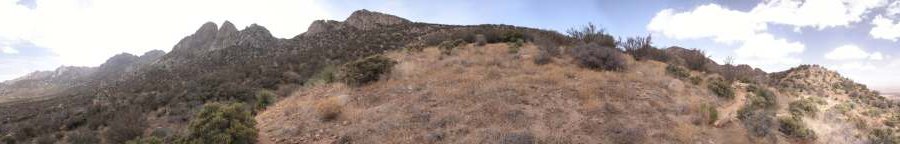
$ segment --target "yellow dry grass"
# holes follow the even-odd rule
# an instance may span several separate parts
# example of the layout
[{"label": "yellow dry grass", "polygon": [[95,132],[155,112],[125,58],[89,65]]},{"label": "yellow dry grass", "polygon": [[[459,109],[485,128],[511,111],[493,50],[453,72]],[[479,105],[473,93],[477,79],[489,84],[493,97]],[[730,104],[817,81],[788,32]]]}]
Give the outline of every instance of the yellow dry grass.
[{"label": "yellow dry grass", "polygon": [[[708,103],[718,107],[729,104],[728,100],[714,96],[704,88],[667,76],[664,71],[665,64],[658,62],[629,60],[627,70],[621,72],[599,71],[585,69],[575,66],[568,57],[555,58],[551,64],[537,65],[531,61],[537,50],[533,45],[527,45],[517,54],[508,54],[506,44],[489,44],[480,48],[469,44],[460,48],[451,56],[441,55],[437,48],[431,47],[415,53],[391,52],[386,55],[399,62],[393,71],[377,82],[357,88],[350,88],[337,83],[304,88],[258,115],[261,143],[329,143],[339,141],[351,141],[355,143],[496,143],[511,139],[531,139],[539,143],[611,143],[626,142],[649,143],[705,143],[713,139],[726,142],[743,143],[747,142],[739,123],[719,128],[691,124],[698,116],[698,108],[701,103]],[[315,105],[323,100],[342,101],[340,115],[330,122],[317,120]],[[738,136],[718,134],[722,132],[736,132]]]}]

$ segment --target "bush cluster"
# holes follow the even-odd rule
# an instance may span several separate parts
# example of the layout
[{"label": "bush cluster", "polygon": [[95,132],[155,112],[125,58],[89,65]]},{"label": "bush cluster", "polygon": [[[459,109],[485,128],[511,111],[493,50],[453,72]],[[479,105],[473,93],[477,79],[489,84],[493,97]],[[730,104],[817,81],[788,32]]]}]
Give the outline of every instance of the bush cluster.
[{"label": "bush cluster", "polygon": [[581,45],[572,48],[570,53],[574,59],[577,65],[585,68],[601,70],[607,70],[618,71],[626,69],[626,60],[624,54],[614,48],[610,47],[606,47],[596,43],[591,43],[587,44]]},{"label": "bush cluster", "polygon": [[342,106],[340,103],[339,99],[336,97],[330,97],[325,99],[324,99],[317,102],[315,106],[315,109],[320,120],[325,121],[329,121],[335,119],[339,116],[342,111]]},{"label": "bush cluster", "polygon": [[560,55],[560,51],[559,46],[558,44],[543,37],[536,37],[534,41],[534,42],[538,49],[538,52],[534,59],[534,63],[537,64],[541,65],[546,64],[551,62],[553,57],[556,57]]},{"label": "bush cluster", "polygon": [[685,68],[681,67],[682,66],[672,65],[671,64],[666,67],[666,72],[667,74],[675,77],[676,78],[684,80],[689,78],[690,77],[691,77],[690,71]]},{"label": "bush cluster", "polygon": [[708,84],[708,88],[714,93],[718,96],[721,97],[730,99],[734,98],[735,94],[734,90],[731,86],[731,84],[727,81],[726,81],[718,79],[712,81]]},{"label": "bush cluster", "polygon": [[817,105],[824,103],[825,102],[820,99],[816,99],[811,97],[810,98],[806,98],[802,99],[789,103],[789,110],[791,114],[797,117],[808,116],[816,116],[819,110]]},{"label": "bush cluster", "polygon": [[604,29],[600,29],[591,23],[580,28],[574,28],[567,30],[568,35],[580,43],[585,44],[589,44],[593,43],[605,47],[610,47],[612,48],[616,46],[616,40],[610,35],[606,33]]},{"label": "bush cluster", "polygon": [[750,103],[750,105],[757,107],[766,108],[770,108],[775,106],[777,100],[774,92],[759,85],[754,84],[748,86],[747,91],[752,93],[754,94],[753,96],[748,98]]},{"label": "bush cluster", "polygon": [[256,122],[252,115],[250,110],[241,103],[230,103],[230,104],[214,102],[205,104],[199,112],[194,117],[189,124],[188,129],[188,134],[178,143],[212,143],[247,144],[256,142],[257,135]]},{"label": "bush cluster", "polygon": [[771,130],[772,126],[774,122],[774,112],[768,111],[764,109],[750,105],[747,105],[738,110],[737,118],[740,119],[744,127],[752,134],[758,137],[767,136]]},{"label": "bush cluster", "polygon": [[715,107],[715,106],[708,104],[702,104],[700,107],[700,114],[702,114],[702,119],[704,123],[709,124],[714,124],[718,119],[719,118],[718,111]]},{"label": "bush cluster", "polygon": [[438,46],[440,50],[443,55],[451,55],[454,50],[455,49],[461,45],[464,44],[464,41],[460,39],[456,39],[454,40],[449,40],[441,42]]},{"label": "bush cluster", "polygon": [[794,138],[805,139],[815,139],[816,135],[814,131],[810,130],[806,125],[801,119],[800,117],[788,116],[784,117],[780,117],[778,120],[779,124],[779,131],[780,131],[786,135]]},{"label": "bush cluster", "polygon": [[275,103],[277,96],[273,91],[264,89],[262,90],[257,91],[256,96],[256,110],[260,110],[264,109],[268,106]]},{"label": "bush cluster", "polygon": [[619,42],[619,47],[624,48],[625,52],[633,56],[637,60],[653,60],[663,62],[670,62],[672,56],[664,50],[656,48],[651,45],[652,44],[651,40],[651,36],[647,35],[649,36],[643,37],[634,37],[626,39],[624,42]]},{"label": "bush cluster", "polygon": [[508,50],[507,52],[511,54],[517,54],[521,48],[522,47],[524,46],[524,40],[520,39],[517,39],[513,41],[508,43]]},{"label": "bush cluster", "polygon": [[341,67],[337,76],[339,80],[340,80],[346,84],[353,86],[359,86],[364,85],[379,79],[381,75],[387,73],[391,71],[393,67],[397,62],[381,55],[376,55],[365,58],[347,63]]}]

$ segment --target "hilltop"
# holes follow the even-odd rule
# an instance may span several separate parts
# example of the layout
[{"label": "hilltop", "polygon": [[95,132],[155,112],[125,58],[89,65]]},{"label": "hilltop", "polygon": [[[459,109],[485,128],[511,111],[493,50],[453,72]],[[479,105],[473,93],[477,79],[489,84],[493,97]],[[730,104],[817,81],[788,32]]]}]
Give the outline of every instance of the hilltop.
[{"label": "hilltop", "polygon": [[900,120],[896,103],[881,97],[879,93],[820,66],[802,65],[783,72],[767,73],[746,65],[716,64],[701,50],[678,47],[658,48],[651,46],[650,37],[616,39],[592,26],[571,30],[567,36],[553,31],[505,25],[449,25],[414,22],[397,16],[360,9],[343,21],[321,20],[313,22],[306,32],[289,39],[274,38],[265,27],[254,24],[239,30],[230,22],[202,24],[198,30],[175,44],[170,52],[152,51],[142,55],[118,54],[97,67],[62,67],[54,71],[35,72],[24,77],[0,83],[0,143],[123,143],[127,142],[194,143],[565,143],[863,143],[898,142],[896,123]]}]

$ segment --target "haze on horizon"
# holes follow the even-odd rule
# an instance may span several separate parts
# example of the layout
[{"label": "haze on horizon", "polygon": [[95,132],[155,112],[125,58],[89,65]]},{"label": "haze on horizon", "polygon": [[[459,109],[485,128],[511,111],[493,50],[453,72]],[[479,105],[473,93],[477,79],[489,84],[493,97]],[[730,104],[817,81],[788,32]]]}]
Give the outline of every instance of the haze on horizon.
[{"label": "haze on horizon", "polygon": [[592,22],[601,26],[614,35],[622,37],[652,35],[658,47],[677,46],[704,49],[715,60],[721,62],[730,57],[737,64],[746,64],[771,72],[781,71],[802,64],[818,64],[837,71],[854,80],[881,90],[900,87],[900,78],[894,73],[900,71],[900,51],[897,47],[900,36],[900,2],[885,0],[809,0],[805,2],[788,0],[748,1],[703,0],[684,2],[641,0],[627,1],[602,0],[598,1],[577,0],[561,2],[533,1],[478,1],[474,0],[454,1],[348,1],[276,0],[254,1],[229,0],[225,1],[209,0],[186,1],[166,0],[148,1],[124,0],[0,0],[0,18],[5,21],[0,30],[0,81],[13,79],[37,70],[52,70],[60,66],[97,66],[113,55],[124,52],[138,55],[153,49],[169,51],[178,40],[193,33],[204,22],[211,21],[220,24],[227,19],[240,28],[256,23],[266,27],[278,38],[290,38],[305,31],[312,21],[322,19],[342,20],[354,10],[363,9],[388,13],[420,22],[451,24],[506,24],[561,31]]}]

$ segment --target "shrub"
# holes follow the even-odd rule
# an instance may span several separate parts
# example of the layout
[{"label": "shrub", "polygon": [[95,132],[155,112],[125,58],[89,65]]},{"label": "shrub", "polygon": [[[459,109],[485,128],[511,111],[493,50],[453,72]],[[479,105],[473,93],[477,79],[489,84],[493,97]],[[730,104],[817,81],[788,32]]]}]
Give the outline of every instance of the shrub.
[{"label": "shrub", "polygon": [[100,133],[101,137],[106,141],[114,143],[122,143],[135,138],[143,134],[144,129],[147,125],[143,115],[140,110],[134,109],[130,109],[119,110],[119,114],[114,118],[108,121],[108,125],[105,130]]},{"label": "shrub", "polygon": [[541,65],[549,63],[552,61],[552,57],[556,57],[560,55],[560,52],[559,47],[556,43],[551,41],[546,38],[540,37],[536,37],[534,42],[537,46],[538,50],[538,54],[536,55],[534,59],[534,63],[537,64]]},{"label": "shrub", "polygon": [[581,45],[572,48],[570,53],[573,57],[576,63],[577,64],[582,67],[591,69],[608,70],[618,71],[619,70],[624,70],[626,67],[626,61],[622,53],[615,49],[610,47],[604,47],[598,44],[593,43],[589,44]]},{"label": "shrub", "polygon": [[811,130],[802,122],[801,118],[797,117],[781,117],[778,119],[779,125],[779,131],[780,131],[786,135],[794,138],[805,139],[814,139],[817,137],[816,136],[815,132]]},{"label": "shrub", "polygon": [[606,33],[604,29],[599,29],[591,23],[580,28],[570,28],[567,32],[570,36],[583,44],[589,44],[593,43],[605,47],[615,47],[616,43],[615,39],[610,35]]},{"label": "shrub", "polygon": [[521,48],[524,44],[524,40],[520,39],[518,39],[512,42],[508,43],[508,53],[513,54],[514,54],[518,53]]},{"label": "shrub", "polygon": [[692,70],[701,71],[707,71],[710,69],[706,66],[710,61],[706,55],[705,51],[698,49],[691,49],[689,50],[685,50],[681,52],[680,51],[677,55],[680,59],[679,61],[683,60],[683,64],[688,68]]},{"label": "shrub", "polygon": [[802,99],[789,103],[789,109],[790,113],[796,117],[807,116],[815,116],[818,111],[819,111],[814,100],[807,98],[806,99]]},{"label": "shrub", "polygon": [[747,91],[753,93],[755,97],[750,97],[750,104],[756,106],[766,108],[770,108],[774,106],[775,106],[777,100],[775,94],[771,91],[759,85],[749,85]]},{"label": "shrub", "polygon": [[395,61],[380,55],[376,55],[365,58],[344,64],[341,68],[337,76],[341,81],[349,85],[354,86],[360,86],[378,80],[381,75],[390,72],[396,63]]},{"label": "shrub", "polygon": [[318,72],[308,79],[304,84],[306,85],[325,84],[334,82],[337,78],[336,78],[335,74],[337,70],[336,66],[330,65],[323,68]]},{"label": "shrub", "polygon": [[342,111],[342,106],[338,97],[330,97],[325,99],[324,99],[317,102],[315,106],[315,109],[320,120],[325,121],[329,121],[335,119],[339,116]]},{"label": "shrub", "polygon": [[713,80],[708,86],[709,89],[718,96],[721,97],[730,99],[734,98],[735,93],[734,90],[728,82],[723,80]]},{"label": "shrub", "polygon": [[896,134],[890,129],[874,129],[869,132],[868,137],[870,141],[869,143],[876,144],[893,144],[900,143],[900,137],[896,136]]},{"label": "shrub", "polygon": [[629,38],[624,42],[619,42],[619,47],[623,48],[626,53],[630,54],[637,60],[654,60],[662,62],[669,62],[672,56],[663,50],[653,47],[651,41],[651,36],[647,35],[649,36],[643,37],[635,37]]},{"label": "shrub", "polygon": [[241,103],[234,103],[226,104],[216,102],[205,104],[202,108],[194,117],[189,124],[188,129],[188,133],[181,142],[188,143],[244,143],[256,143],[257,131],[255,127],[256,123],[249,110]]},{"label": "shrub", "polygon": [[718,114],[718,110],[713,106],[709,104],[702,104],[700,107],[700,114],[702,115],[702,119],[704,123],[709,124],[714,124],[716,120],[717,121],[719,117]]},{"label": "shrub", "polygon": [[690,77],[691,77],[690,71],[685,68],[679,66],[673,65],[671,65],[671,64],[667,66],[666,69],[667,74],[674,76],[675,78],[682,79],[686,79]]},{"label": "shrub", "polygon": [[695,85],[699,85],[703,82],[703,78],[702,78],[699,76],[693,76],[691,77],[690,78],[690,82]]},{"label": "shrub", "polygon": [[477,34],[476,36],[475,34],[475,45],[478,46],[482,46],[486,45],[487,41],[487,37],[486,39],[485,35],[481,34]]},{"label": "shrub", "polygon": [[451,55],[454,49],[458,47],[464,43],[465,42],[461,39],[456,39],[454,40],[449,40],[441,42],[438,47],[443,55]]},{"label": "shrub", "polygon": [[738,110],[738,114],[737,116],[741,121],[744,126],[749,132],[755,136],[759,137],[766,136],[769,134],[773,121],[773,117],[774,113],[772,113],[751,105],[747,105]]},{"label": "shrub", "polygon": [[277,95],[272,91],[270,90],[264,90],[266,89],[257,91],[256,96],[256,107],[254,107],[258,110],[261,110],[274,103],[275,103]]}]

